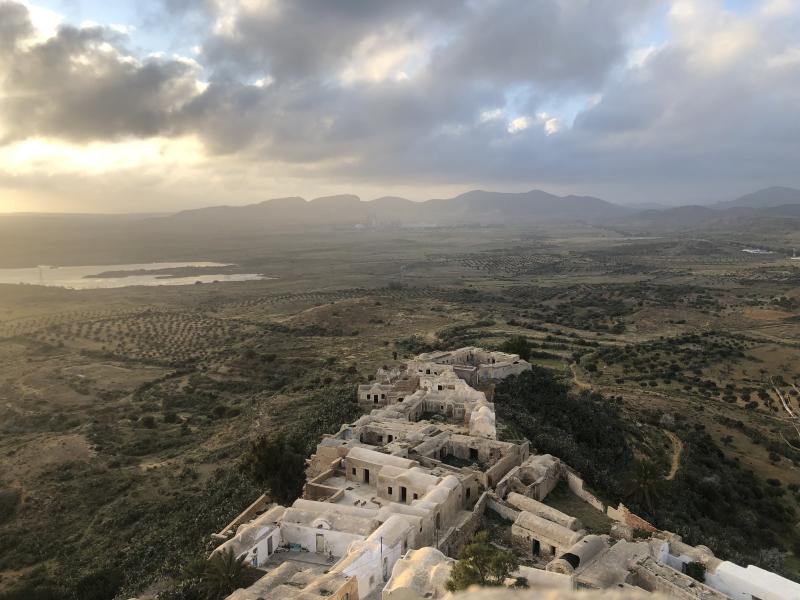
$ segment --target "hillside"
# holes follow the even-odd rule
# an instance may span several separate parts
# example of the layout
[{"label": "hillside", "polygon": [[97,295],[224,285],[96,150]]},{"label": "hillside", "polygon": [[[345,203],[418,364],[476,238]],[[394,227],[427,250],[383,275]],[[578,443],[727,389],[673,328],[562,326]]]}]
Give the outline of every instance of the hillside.
[{"label": "hillside", "polygon": [[757,209],[775,207],[786,205],[800,204],[800,189],[777,186],[773,186],[745,195],[733,200],[716,203],[713,207],[721,209],[743,207]]}]

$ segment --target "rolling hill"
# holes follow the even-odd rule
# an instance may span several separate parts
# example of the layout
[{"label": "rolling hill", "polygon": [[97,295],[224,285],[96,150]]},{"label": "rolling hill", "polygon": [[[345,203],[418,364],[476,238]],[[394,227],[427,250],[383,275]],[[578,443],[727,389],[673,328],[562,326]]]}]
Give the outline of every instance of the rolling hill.
[{"label": "rolling hill", "polygon": [[713,208],[721,209],[734,208],[753,208],[758,209],[776,207],[786,205],[791,205],[800,204],[800,189],[785,187],[776,186],[767,188],[745,195],[733,200],[720,202],[713,205]]}]

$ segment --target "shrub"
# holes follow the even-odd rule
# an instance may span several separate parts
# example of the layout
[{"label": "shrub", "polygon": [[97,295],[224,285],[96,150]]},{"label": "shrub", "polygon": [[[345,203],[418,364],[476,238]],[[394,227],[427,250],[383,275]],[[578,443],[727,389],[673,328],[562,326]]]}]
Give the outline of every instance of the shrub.
[{"label": "shrub", "polygon": [[305,466],[305,456],[301,448],[297,447],[296,441],[291,441],[282,435],[273,437],[263,436],[252,443],[248,453],[242,461],[242,470],[256,482],[265,485],[269,488],[273,500],[288,505],[300,496],[305,480],[304,470]]},{"label": "shrub", "polygon": [[685,573],[689,576],[701,583],[705,581],[706,566],[700,562],[694,561],[686,564],[685,569]]},{"label": "shrub", "polygon": [[519,565],[513,553],[498,549],[489,543],[488,535],[486,531],[477,533],[472,542],[463,548],[459,554],[459,559],[452,569],[450,577],[446,584],[447,590],[453,592],[465,589],[472,585],[489,586],[497,586],[502,585],[504,581]]},{"label": "shrub", "polygon": [[0,524],[4,523],[12,518],[16,512],[21,496],[20,491],[15,489],[4,489],[0,491]]},{"label": "shrub", "polygon": [[530,344],[527,338],[523,336],[513,336],[504,342],[500,347],[500,351],[519,355],[521,359],[527,361],[530,357],[531,349]]},{"label": "shrub", "polygon": [[113,598],[120,589],[123,583],[123,576],[119,571],[112,569],[101,569],[89,573],[80,578],[75,585],[76,596],[82,600],[108,600]]}]

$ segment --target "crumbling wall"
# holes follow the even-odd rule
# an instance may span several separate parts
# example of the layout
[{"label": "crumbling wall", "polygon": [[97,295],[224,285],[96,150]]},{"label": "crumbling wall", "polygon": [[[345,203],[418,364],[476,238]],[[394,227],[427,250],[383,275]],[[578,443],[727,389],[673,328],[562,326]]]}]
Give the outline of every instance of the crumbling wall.
[{"label": "crumbling wall", "polygon": [[602,502],[587,490],[585,489],[583,480],[574,472],[570,470],[567,470],[566,475],[566,481],[571,491],[578,497],[594,507],[601,512],[606,512],[606,507]]},{"label": "crumbling wall", "polygon": [[514,452],[504,456],[494,464],[491,468],[486,471],[486,479],[488,487],[494,487],[503,477],[507,473],[515,466],[518,464],[520,459],[518,453]]},{"label": "crumbling wall", "polygon": [[449,556],[457,556],[460,549],[470,541],[481,526],[482,520],[489,498],[489,492],[484,492],[478,500],[469,515],[465,520],[458,522],[446,532],[445,536],[439,540],[438,549],[445,554]]},{"label": "crumbling wall", "polygon": [[312,481],[328,471],[336,468],[340,465],[342,458],[347,454],[347,447],[326,446],[318,445],[316,452],[307,460],[306,477]]},{"label": "crumbling wall", "polygon": [[645,590],[671,598],[690,600],[701,598],[705,600],[726,600],[728,596],[669,567],[660,565],[651,558],[647,558],[634,566],[632,570],[634,574],[634,583]]},{"label": "crumbling wall", "polygon": [[607,516],[611,519],[627,525],[635,529],[647,531],[652,533],[658,531],[656,527],[640,517],[632,513],[621,502],[616,509],[610,506],[607,508]]},{"label": "crumbling wall", "polygon": [[318,501],[325,501],[334,502],[343,495],[343,491],[339,488],[318,484],[306,483],[303,489],[303,499]]},{"label": "crumbling wall", "polygon": [[520,493],[524,495],[529,492],[528,487],[521,482],[519,478],[520,467],[518,466],[511,469],[498,483],[495,488],[497,496],[501,498],[506,497],[509,493],[514,492]]}]

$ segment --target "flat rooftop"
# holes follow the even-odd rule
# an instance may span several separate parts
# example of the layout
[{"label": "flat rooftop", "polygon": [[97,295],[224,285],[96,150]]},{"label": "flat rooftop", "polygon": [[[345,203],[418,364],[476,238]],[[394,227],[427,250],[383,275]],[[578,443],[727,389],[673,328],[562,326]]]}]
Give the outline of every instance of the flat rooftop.
[{"label": "flat rooftop", "polygon": [[299,563],[303,569],[311,569],[318,575],[322,575],[330,569],[340,557],[334,557],[334,562],[330,562],[328,555],[324,553],[319,553],[295,550],[278,550],[270,556],[268,560],[258,568],[267,573],[273,570],[285,562],[290,562]]},{"label": "flat rooftop", "polygon": [[348,480],[342,475],[336,475],[327,479],[321,483],[326,486],[342,489],[344,492],[343,496],[335,503],[338,504],[378,509],[381,505],[372,500],[377,497],[377,490],[375,486],[359,482]]}]

